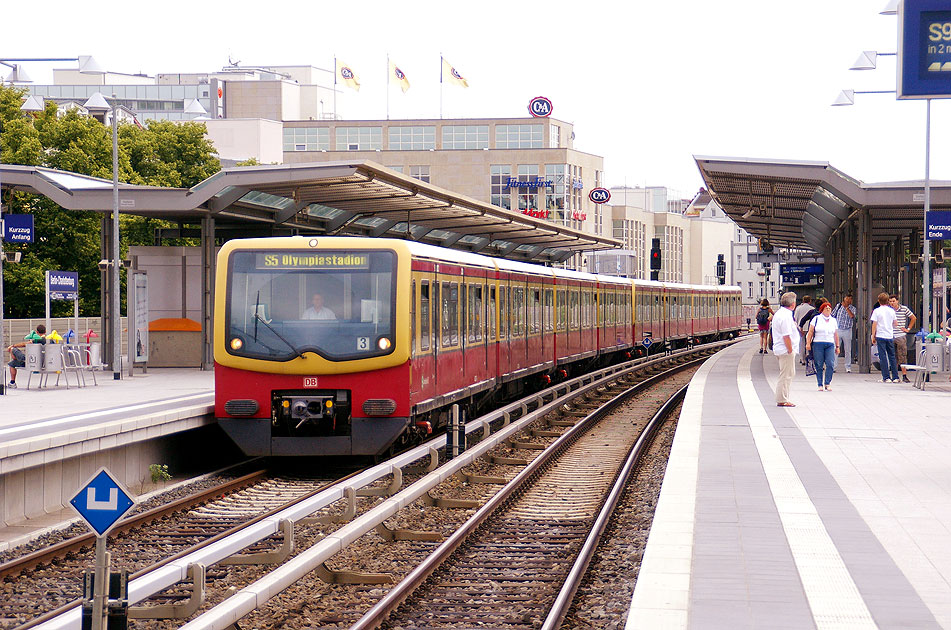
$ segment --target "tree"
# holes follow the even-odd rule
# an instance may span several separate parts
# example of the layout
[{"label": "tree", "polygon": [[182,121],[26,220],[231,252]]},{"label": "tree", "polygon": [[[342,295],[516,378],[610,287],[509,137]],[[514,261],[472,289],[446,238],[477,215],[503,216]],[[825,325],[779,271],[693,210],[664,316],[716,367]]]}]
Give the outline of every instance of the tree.
[{"label": "tree", "polygon": [[[36,242],[26,245],[5,244],[5,249],[22,251],[21,263],[4,266],[5,317],[34,317],[44,312],[44,270],[78,271],[80,279],[80,314],[87,316],[99,315],[101,274],[96,265],[100,259],[101,213],[67,211],[44,197],[8,190],[3,194],[4,212],[34,214]],[[48,101],[45,111],[26,117],[19,109],[27,92],[20,88],[0,86],[0,158],[4,163],[43,166],[108,179],[112,179],[112,145],[111,130],[96,120],[73,111],[60,115],[55,104]],[[189,188],[221,170],[213,146],[205,137],[205,125],[193,122],[148,121],[146,128],[122,122],[118,126],[119,181],[134,184]],[[120,218],[121,251],[125,253],[130,245],[152,245],[155,228],[172,226],[171,222],[123,214]],[[64,302],[53,304],[53,316],[71,315],[71,304]]]}]

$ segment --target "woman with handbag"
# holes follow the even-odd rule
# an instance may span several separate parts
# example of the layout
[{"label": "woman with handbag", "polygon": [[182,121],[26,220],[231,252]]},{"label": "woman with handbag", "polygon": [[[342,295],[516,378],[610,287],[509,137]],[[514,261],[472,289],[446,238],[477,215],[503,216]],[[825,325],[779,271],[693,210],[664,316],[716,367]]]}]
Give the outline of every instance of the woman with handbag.
[{"label": "woman with handbag", "polygon": [[838,327],[836,319],[831,317],[832,305],[828,302],[824,302],[819,307],[819,312],[810,323],[806,341],[807,353],[811,350],[814,356],[817,382],[819,391],[829,391],[836,359],[835,350],[838,346]]}]

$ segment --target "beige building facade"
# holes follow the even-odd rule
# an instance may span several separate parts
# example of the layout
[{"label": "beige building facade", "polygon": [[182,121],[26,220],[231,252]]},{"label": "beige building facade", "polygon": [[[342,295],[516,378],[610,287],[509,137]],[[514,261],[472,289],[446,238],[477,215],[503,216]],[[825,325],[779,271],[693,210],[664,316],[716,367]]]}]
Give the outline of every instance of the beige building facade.
[{"label": "beige building facade", "polygon": [[482,119],[438,119],[335,121],[284,120],[283,161],[287,164],[346,160],[350,159],[371,160],[409,176],[440,186],[466,196],[569,227],[600,235],[610,235],[610,220],[601,207],[588,200],[590,189],[602,185],[603,158],[574,149],[574,131],[571,123],[547,118],[486,118]]}]

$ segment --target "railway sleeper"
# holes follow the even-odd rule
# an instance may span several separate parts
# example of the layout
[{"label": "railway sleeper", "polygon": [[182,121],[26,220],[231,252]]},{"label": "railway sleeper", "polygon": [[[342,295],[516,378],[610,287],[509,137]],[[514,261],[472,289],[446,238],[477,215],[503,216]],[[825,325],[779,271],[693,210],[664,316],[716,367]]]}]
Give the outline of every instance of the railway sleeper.
[{"label": "railway sleeper", "polygon": [[321,563],[314,571],[319,578],[326,583],[331,584],[389,584],[394,582],[394,578],[391,574],[377,573],[369,573],[349,571],[343,571],[330,569],[325,563]]},{"label": "railway sleeper", "polygon": [[507,441],[507,445],[511,448],[521,450],[545,450],[548,446],[531,442],[519,441],[512,439]]},{"label": "railway sleeper", "polygon": [[275,564],[282,562],[293,553],[294,547],[294,534],[293,536],[294,523],[287,519],[282,519],[279,524],[283,540],[281,546],[275,550],[264,552],[244,554],[236,554],[220,561],[216,564],[223,565]]},{"label": "railway sleeper", "polygon": [[456,477],[470,484],[490,484],[503,485],[509,482],[504,477],[477,475],[461,472],[456,472]]},{"label": "railway sleeper", "polygon": [[489,458],[491,462],[495,464],[517,466],[526,466],[530,463],[529,460],[522,458],[509,457],[493,455],[490,455]]},{"label": "railway sleeper", "polygon": [[550,430],[533,429],[531,432],[534,437],[553,438],[557,438],[561,436],[563,432]]},{"label": "railway sleeper", "polygon": [[471,509],[478,508],[482,505],[479,501],[468,499],[448,498],[442,497],[436,498],[429,494],[429,492],[426,492],[420,496],[420,500],[427,505],[445,509]]},{"label": "railway sleeper", "polygon": [[396,541],[409,541],[440,542],[443,540],[443,536],[437,532],[432,532],[399,528],[394,529],[388,527],[385,523],[381,523],[376,526],[376,532],[385,540],[389,542]]},{"label": "railway sleeper", "polygon": [[351,486],[346,486],[343,491],[346,504],[344,511],[337,515],[325,515],[313,517],[305,517],[298,520],[297,523],[302,525],[325,524],[331,524],[349,522],[355,517],[356,511],[356,489]]},{"label": "railway sleeper", "polygon": [[205,566],[200,563],[190,563],[187,568],[187,575],[193,582],[191,596],[186,601],[175,604],[165,604],[153,606],[137,606],[128,608],[128,618],[133,619],[181,619],[190,617],[199,609],[204,602],[205,596],[205,579],[206,575]]}]

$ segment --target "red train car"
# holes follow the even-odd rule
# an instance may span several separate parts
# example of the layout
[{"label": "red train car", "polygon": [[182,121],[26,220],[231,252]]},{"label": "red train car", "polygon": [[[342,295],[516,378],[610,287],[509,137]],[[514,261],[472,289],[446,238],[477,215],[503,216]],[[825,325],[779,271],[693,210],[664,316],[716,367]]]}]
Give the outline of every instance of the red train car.
[{"label": "red train car", "polygon": [[229,241],[219,253],[215,316],[216,414],[221,426],[248,455],[374,455],[420,439],[447,424],[451,404],[473,414],[528,390],[631,355],[683,345],[694,340],[731,336],[739,332],[739,291],[731,287],[693,287],[588,274],[498,259],[399,240],[301,236]]}]

